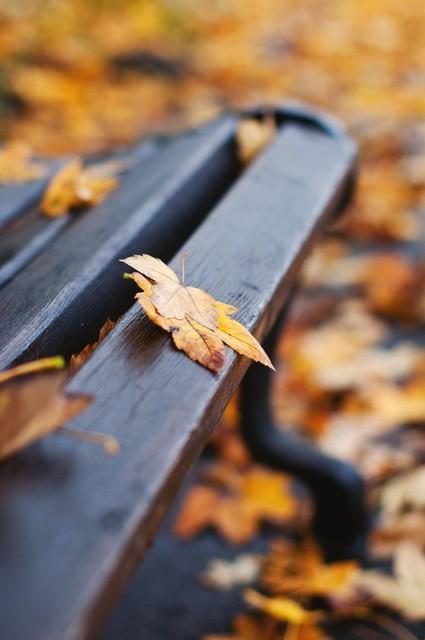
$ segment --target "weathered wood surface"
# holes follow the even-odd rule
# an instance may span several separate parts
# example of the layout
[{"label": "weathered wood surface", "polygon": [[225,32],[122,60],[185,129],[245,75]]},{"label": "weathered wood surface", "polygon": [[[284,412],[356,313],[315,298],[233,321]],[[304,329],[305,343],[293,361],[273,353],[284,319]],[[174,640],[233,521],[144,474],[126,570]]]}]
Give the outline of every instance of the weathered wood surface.
[{"label": "weathered wood surface", "polygon": [[120,279],[121,269],[117,260],[124,255],[143,252],[156,253],[167,260],[172,255],[205,215],[211,205],[223,192],[236,173],[236,160],[230,148],[234,129],[234,118],[226,117],[202,129],[194,130],[166,143],[148,162],[144,162],[122,178],[120,188],[104,202],[81,218],[75,217],[71,225],[9,283],[0,290],[0,309],[8,312],[0,314],[0,369],[17,361],[54,353],[69,355],[83,347],[85,342],[94,340],[107,315],[118,316],[131,304],[131,297]]},{"label": "weathered wood surface", "polygon": [[0,185],[0,230],[6,225],[18,218],[31,207],[37,205],[46,186],[48,179],[52,174],[50,171],[46,176],[41,179],[22,184]]},{"label": "weathered wood surface", "polygon": [[[120,441],[121,453],[111,459],[89,446],[50,437],[8,462],[0,469],[0,592],[0,624],[6,640],[48,640],[90,638],[121,590],[132,569],[152,539],[185,474],[198,455],[248,366],[248,360],[229,352],[226,367],[216,377],[175,350],[167,336],[147,321],[139,307],[133,306],[72,381],[70,389],[92,394],[95,399],[89,410],[73,423],[75,427],[114,434]],[[333,213],[346,186],[353,157],[352,146],[314,131],[288,125],[240,178],[181,249],[188,254],[185,280],[240,308],[239,319],[261,339],[268,332],[284,302],[299,265],[324,217]],[[132,282],[119,284],[133,293]],[[179,255],[170,264],[178,271]]]}]

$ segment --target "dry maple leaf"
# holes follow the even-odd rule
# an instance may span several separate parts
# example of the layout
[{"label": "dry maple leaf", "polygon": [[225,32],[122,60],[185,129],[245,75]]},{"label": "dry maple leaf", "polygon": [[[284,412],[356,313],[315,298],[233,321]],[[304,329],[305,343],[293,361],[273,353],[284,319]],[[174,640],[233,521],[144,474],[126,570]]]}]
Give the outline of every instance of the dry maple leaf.
[{"label": "dry maple leaf", "polygon": [[101,165],[85,168],[80,159],[75,159],[66,164],[53,178],[47,188],[41,204],[41,210],[46,216],[54,218],[65,214],[72,209],[87,206],[92,206],[104,200],[106,196],[118,186],[118,179],[113,173],[113,168],[110,173],[100,170]]},{"label": "dry maple leaf", "polygon": [[157,258],[145,254],[140,256],[136,255],[121,261],[139,272],[153,283],[149,296],[158,313],[165,318],[171,318],[181,320],[188,316],[197,322],[210,329],[215,330],[217,326],[218,313],[214,305],[214,299],[208,294],[197,288],[187,287],[180,281],[174,271]]},{"label": "dry maple leaf", "polygon": [[301,544],[297,545],[276,541],[272,544],[271,549],[264,559],[261,580],[262,584],[273,594],[280,595],[291,594],[326,597],[335,602],[352,601],[354,584],[359,568],[358,563],[354,561],[343,561],[326,564],[318,547],[312,540],[308,539]]},{"label": "dry maple leaf", "polygon": [[120,260],[138,271],[131,274],[125,274],[128,278],[133,279],[143,292],[135,295],[137,300],[152,322],[171,333],[175,346],[186,353],[191,358],[215,372],[219,371],[225,363],[224,343],[238,352],[273,369],[269,358],[255,338],[239,323],[228,316],[238,311],[234,306],[217,301],[207,293],[195,287],[186,287],[172,270],[160,260],[146,254]]},{"label": "dry maple leaf", "polygon": [[42,164],[32,159],[30,148],[25,143],[17,142],[11,142],[3,147],[0,151],[0,184],[5,183],[18,183],[36,180],[42,177],[46,174],[46,167]]},{"label": "dry maple leaf", "polygon": [[57,430],[66,422],[76,416],[87,408],[91,401],[90,397],[80,394],[76,395],[65,393],[63,387],[67,377],[67,372],[62,371],[20,380],[14,380],[0,386],[0,421],[1,425],[0,440],[0,460],[4,459],[47,434]]},{"label": "dry maple leaf", "polygon": [[222,487],[216,487],[199,485],[191,488],[188,493],[174,525],[174,531],[180,538],[190,538],[209,526],[214,526],[225,539],[235,544],[240,544],[248,541],[257,533],[261,522],[266,521],[278,524],[287,523],[296,513],[297,503],[291,492],[289,479],[281,474],[258,467],[253,467],[242,475],[233,471],[218,474]]}]

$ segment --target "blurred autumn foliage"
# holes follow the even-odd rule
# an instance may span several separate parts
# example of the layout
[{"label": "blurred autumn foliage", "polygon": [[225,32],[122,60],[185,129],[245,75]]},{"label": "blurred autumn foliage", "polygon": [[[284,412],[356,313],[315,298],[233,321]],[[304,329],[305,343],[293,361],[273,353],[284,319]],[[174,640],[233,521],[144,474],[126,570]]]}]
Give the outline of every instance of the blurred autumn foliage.
[{"label": "blurred autumn foliage", "polygon": [[[424,0],[251,0],[216,0],[206,3],[193,0],[3,0],[0,7],[0,137],[12,145],[18,173],[28,176],[40,170],[38,163],[27,166],[28,148],[41,155],[94,153],[130,143],[144,135],[201,123],[224,109],[293,98],[319,105],[340,117],[360,147],[359,190],[353,207],[310,258],[303,274],[303,287],[281,341],[274,399],[276,414],[284,427],[290,425],[314,440],[322,450],[352,462],[368,481],[370,504],[380,510],[370,542],[370,554],[395,558],[397,585],[369,575],[366,581],[374,598],[408,614],[424,618],[425,580],[412,585],[406,577],[422,558],[425,539],[425,511],[423,499],[412,487],[423,481],[425,405],[425,357],[423,343],[425,316],[425,263],[423,256],[425,194],[425,5]],[[303,522],[287,481],[253,466],[237,434],[237,413],[233,404],[212,440],[219,459],[201,485],[192,489],[175,528],[186,537],[212,525],[230,540],[241,542],[254,535],[263,520],[282,524],[292,517]],[[286,549],[270,552],[264,584],[271,598],[249,591],[248,602],[264,612],[264,619],[237,619],[233,638],[325,638],[315,623],[321,617],[287,605]],[[317,552],[310,547],[310,565],[292,571],[305,592],[313,574],[326,574]],[[337,569],[351,578],[351,565]],[[7,157],[2,170],[11,173]],[[282,620],[289,623],[283,637]],[[235,520],[235,509],[244,516]]]}]

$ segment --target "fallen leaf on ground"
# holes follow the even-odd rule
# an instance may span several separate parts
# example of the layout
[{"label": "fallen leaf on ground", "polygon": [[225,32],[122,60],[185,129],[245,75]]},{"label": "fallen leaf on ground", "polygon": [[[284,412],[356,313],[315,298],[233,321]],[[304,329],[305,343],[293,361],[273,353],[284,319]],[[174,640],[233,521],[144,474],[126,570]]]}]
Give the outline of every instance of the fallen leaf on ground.
[{"label": "fallen leaf on ground", "polygon": [[208,587],[223,591],[231,589],[239,585],[247,585],[251,584],[257,579],[260,569],[260,556],[251,554],[242,554],[230,561],[219,559],[213,559],[208,562],[207,568],[201,576],[201,582]]},{"label": "fallen leaf on ground", "polygon": [[189,357],[215,372],[219,371],[225,364],[225,344],[241,354],[272,368],[270,360],[258,342],[240,323],[229,317],[237,311],[236,307],[215,300],[212,296],[198,288],[185,286],[184,281],[180,282],[176,274],[160,260],[146,254],[140,256],[136,255],[121,261],[138,271],[131,274],[126,274],[127,278],[133,279],[143,292],[136,294],[136,299],[143,308],[150,320],[171,334],[175,346],[186,353]]},{"label": "fallen leaf on ground", "polygon": [[280,624],[272,618],[264,615],[259,615],[238,614],[233,622],[233,633],[222,635],[210,635],[204,636],[203,640],[282,640],[282,632],[280,628]]},{"label": "fallen leaf on ground", "polygon": [[266,521],[278,524],[288,523],[296,514],[297,503],[291,492],[290,481],[282,474],[258,467],[254,467],[241,475],[234,471],[219,473],[221,486],[217,487],[200,485],[192,487],[188,492],[174,525],[174,533],[181,538],[190,538],[209,526],[213,526],[228,541],[237,544],[247,542],[258,532],[260,523]]},{"label": "fallen leaf on ground", "polygon": [[384,516],[393,516],[408,510],[425,510],[425,466],[422,466],[415,470],[389,481],[382,489],[379,503],[383,512]]},{"label": "fallen leaf on ground", "polygon": [[[47,216],[53,218],[64,215],[71,210],[87,206],[93,206],[103,201],[110,192],[116,189],[119,183],[118,179],[114,173],[114,169],[102,171],[101,165],[84,168],[81,159],[75,159],[66,164],[52,179],[46,190],[41,203],[41,210]],[[106,168],[110,163],[105,163]]]},{"label": "fallen leaf on ground", "polygon": [[299,626],[316,622],[324,615],[319,611],[309,611],[305,609],[295,601],[289,598],[281,597],[267,597],[249,588],[244,595],[246,602],[252,606],[261,610],[277,620],[290,623]]},{"label": "fallen leaf on ground", "polygon": [[424,548],[425,544],[425,513],[422,511],[411,511],[413,512],[401,513],[391,517],[384,517],[380,519],[370,534],[368,548],[372,557],[379,558],[386,558],[394,555],[401,544],[408,543],[414,544],[420,548]]},{"label": "fallen leaf on ground", "polygon": [[407,542],[414,544],[419,548],[424,548],[425,542],[425,465],[388,481],[381,489],[378,496],[378,504],[380,508],[379,517],[370,536],[369,548],[372,555],[379,558],[394,555],[399,547]]},{"label": "fallen leaf on ground", "polygon": [[264,558],[261,582],[272,594],[281,595],[288,594],[302,596],[317,596],[326,597],[336,602],[351,601],[353,594],[352,589],[359,567],[357,561],[343,561],[326,564],[317,545],[311,540],[307,539],[302,543],[297,545],[278,541],[272,543],[271,548]]},{"label": "fallen leaf on ground", "polygon": [[4,383],[14,378],[42,371],[54,369],[62,369],[65,365],[65,359],[61,356],[52,356],[25,363],[4,371],[0,372],[0,384]]},{"label": "fallen leaf on ground", "polygon": [[425,556],[422,549],[412,544],[406,543],[399,546],[394,556],[394,578],[379,571],[364,571],[359,574],[357,582],[358,586],[368,592],[375,601],[391,608],[411,620],[425,620]]},{"label": "fallen leaf on ground", "polygon": [[46,167],[41,163],[33,159],[30,148],[25,143],[19,142],[10,142],[3,147],[0,151],[0,184],[19,183],[36,180],[42,177],[46,174]]},{"label": "fallen leaf on ground", "polygon": [[49,373],[23,380],[13,380],[0,387],[0,421],[1,425],[0,442],[0,460],[4,459],[51,432],[58,430],[62,425],[85,410],[91,402],[91,398],[81,394],[75,395],[64,392],[63,387],[67,378],[67,372],[61,372]]},{"label": "fallen leaf on ground", "polygon": [[277,130],[276,124],[273,116],[269,116],[260,121],[254,118],[244,119],[239,123],[236,134],[236,141],[238,149],[238,154],[239,158],[244,165],[249,164],[255,157],[273,138],[276,134]]}]

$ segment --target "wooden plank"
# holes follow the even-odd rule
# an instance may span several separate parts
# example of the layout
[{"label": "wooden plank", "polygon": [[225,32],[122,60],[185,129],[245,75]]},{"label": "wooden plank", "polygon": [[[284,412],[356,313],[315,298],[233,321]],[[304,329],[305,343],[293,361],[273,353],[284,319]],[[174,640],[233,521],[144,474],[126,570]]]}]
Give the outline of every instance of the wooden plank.
[{"label": "wooden plank", "polygon": [[[199,453],[248,366],[247,360],[229,352],[224,370],[216,377],[172,348],[169,338],[146,320],[138,306],[133,306],[72,381],[70,389],[95,395],[95,401],[88,411],[73,423],[75,427],[112,433],[120,440],[121,454],[109,459],[93,448],[51,437],[6,464],[0,476],[1,501],[0,506],[0,579],[2,632],[10,640],[47,640],[92,638],[96,628],[120,592],[133,567],[145,550],[187,471]],[[321,134],[287,125],[274,142],[242,176],[185,245],[187,281],[240,308],[238,318],[261,339],[268,332],[287,295],[301,261],[312,242],[321,222],[334,212],[345,187],[353,157],[352,147]],[[178,270],[179,255],[170,264]]]},{"label": "wooden plank", "polygon": [[18,218],[23,214],[31,207],[36,206],[40,200],[50,176],[53,174],[50,171],[48,175],[43,179],[20,184],[0,185],[0,230],[6,225]]},{"label": "wooden plank", "polygon": [[8,309],[8,315],[0,314],[0,369],[16,361],[54,353],[69,355],[93,340],[108,314],[116,317],[131,305],[131,296],[120,280],[121,270],[117,259],[123,255],[138,252],[158,252],[168,259],[201,220],[215,200],[222,194],[236,173],[237,165],[232,145],[235,122],[234,118],[226,117],[204,128],[191,131],[169,142],[164,141],[161,148],[151,161],[123,176],[120,188],[93,211],[73,222],[50,247],[34,260],[0,291],[0,308]]}]

